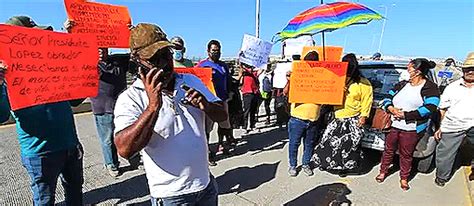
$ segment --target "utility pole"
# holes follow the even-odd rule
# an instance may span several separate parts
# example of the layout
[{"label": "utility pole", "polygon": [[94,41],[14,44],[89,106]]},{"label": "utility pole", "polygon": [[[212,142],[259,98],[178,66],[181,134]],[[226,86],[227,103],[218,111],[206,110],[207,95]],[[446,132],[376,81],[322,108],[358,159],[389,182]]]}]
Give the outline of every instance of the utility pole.
[{"label": "utility pole", "polygon": [[258,39],[260,36],[260,0],[256,0],[256,32],[255,34]]}]

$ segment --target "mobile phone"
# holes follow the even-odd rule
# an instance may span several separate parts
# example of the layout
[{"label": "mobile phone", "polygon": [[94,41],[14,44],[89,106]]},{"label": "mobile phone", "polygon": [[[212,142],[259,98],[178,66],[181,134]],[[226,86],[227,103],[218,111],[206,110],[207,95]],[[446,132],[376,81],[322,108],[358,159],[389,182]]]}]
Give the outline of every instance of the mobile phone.
[{"label": "mobile phone", "polygon": [[[181,103],[185,105],[190,104],[190,103],[187,98],[186,95],[184,98],[180,100]],[[180,86],[182,87],[181,88],[186,92],[191,89],[190,87],[185,84],[184,84]]]}]

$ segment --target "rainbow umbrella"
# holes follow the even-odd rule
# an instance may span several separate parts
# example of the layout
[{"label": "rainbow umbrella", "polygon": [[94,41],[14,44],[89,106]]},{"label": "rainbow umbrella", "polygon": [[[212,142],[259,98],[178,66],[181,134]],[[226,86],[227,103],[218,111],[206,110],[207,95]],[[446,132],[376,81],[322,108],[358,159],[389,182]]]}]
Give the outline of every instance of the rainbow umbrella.
[{"label": "rainbow umbrella", "polygon": [[277,34],[280,40],[298,37],[302,35],[313,35],[320,32],[331,31],[341,28],[356,24],[366,24],[373,20],[379,20],[384,18],[383,16],[361,4],[346,2],[336,2],[334,3],[322,4],[307,10],[294,17],[282,31]]}]

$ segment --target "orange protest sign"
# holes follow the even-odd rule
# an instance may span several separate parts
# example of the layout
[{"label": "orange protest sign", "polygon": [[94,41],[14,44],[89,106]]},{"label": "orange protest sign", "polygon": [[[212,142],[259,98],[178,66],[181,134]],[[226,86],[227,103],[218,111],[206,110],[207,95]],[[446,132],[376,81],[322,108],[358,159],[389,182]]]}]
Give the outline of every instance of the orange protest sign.
[{"label": "orange protest sign", "polygon": [[313,103],[318,104],[341,105],[343,101],[344,90],[346,78],[347,62],[325,62],[315,61],[311,62],[307,61],[299,61],[293,62],[293,66],[290,81],[289,103]]},{"label": "orange protest sign", "polygon": [[7,65],[6,77],[8,94],[12,110],[16,110],[36,105],[95,96],[97,96],[99,76],[97,68],[98,56],[98,50],[95,37],[91,35],[73,34],[61,33],[36,29],[5,25],[0,24],[0,59],[4,61]]},{"label": "orange protest sign", "polygon": [[[343,52],[343,48],[342,47],[332,46],[325,46],[325,61],[333,61],[337,62],[341,61],[342,56]],[[321,46],[305,46],[307,47],[303,47],[303,51],[302,54],[301,59],[303,59],[305,55],[311,51],[317,51],[319,56],[319,60],[324,61],[323,56],[323,50]]]},{"label": "orange protest sign", "polygon": [[75,24],[72,28],[71,33],[82,33],[95,35],[97,38],[98,47],[103,48],[129,48],[129,40],[130,32],[128,26],[131,22],[131,20],[127,7],[123,6],[117,6],[93,2],[73,0],[64,0],[67,13],[69,19],[73,20]]},{"label": "orange protest sign", "polygon": [[212,68],[174,68],[175,72],[182,74],[192,74],[198,77],[215,96],[216,94],[215,89],[212,80]]}]

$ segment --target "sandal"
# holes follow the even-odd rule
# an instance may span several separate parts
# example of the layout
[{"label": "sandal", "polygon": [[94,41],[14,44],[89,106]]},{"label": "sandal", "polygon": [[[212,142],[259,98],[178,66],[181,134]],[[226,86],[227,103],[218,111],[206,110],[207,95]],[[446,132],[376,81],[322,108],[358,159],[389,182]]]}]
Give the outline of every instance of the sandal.
[{"label": "sandal", "polygon": [[379,183],[380,183],[384,182],[385,178],[385,174],[384,173],[380,173],[376,176],[375,180]]},{"label": "sandal", "polygon": [[407,191],[411,188],[410,187],[407,180],[400,180],[400,186],[403,191]]}]

